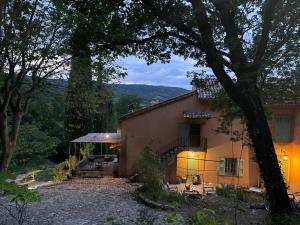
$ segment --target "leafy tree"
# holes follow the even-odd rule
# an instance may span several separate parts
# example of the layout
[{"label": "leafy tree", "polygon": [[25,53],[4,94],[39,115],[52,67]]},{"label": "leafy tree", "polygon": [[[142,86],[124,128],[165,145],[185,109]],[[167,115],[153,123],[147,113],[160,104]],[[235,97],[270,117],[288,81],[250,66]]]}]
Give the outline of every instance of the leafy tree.
[{"label": "leafy tree", "polygon": [[[285,72],[299,67],[299,52],[300,0],[286,0],[282,1],[276,0],[254,1],[247,0],[241,1],[219,0],[210,1],[202,0],[193,0],[189,1],[183,0],[170,1],[146,0],[135,0],[131,1],[124,1],[124,7],[115,9],[115,15],[119,15],[111,26],[122,32],[111,32],[117,35],[102,38],[103,29],[96,29],[102,47],[107,46],[113,49],[118,49],[122,45],[128,45],[128,51],[146,59],[149,64],[157,61],[168,62],[172,53],[187,58],[191,58],[197,61],[196,66],[208,67],[218,80],[230,98],[241,110],[244,116],[250,138],[256,154],[256,158],[265,184],[270,203],[270,208],[273,214],[291,213],[291,207],[282,175],[278,163],[261,96],[261,91],[266,80],[273,78],[287,77]],[[91,14],[86,12],[87,16],[95,17],[103,12],[97,8],[94,1],[83,3],[79,1],[74,1],[77,7],[84,9],[88,6],[94,6]],[[118,25],[121,21],[123,30]]]},{"label": "leafy tree", "polygon": [[267,188],[272,213],[291,213],[291,208],[283,179],[280,170],[275,152],[271,134],[260,95],[260,91],[265,80],[271,77],[285,76],[284,71],[299,66],[299,24],[300,16],[298,12],[300,7],[300,1],[281,1],[277,0],[255,1],[231,1],[227,0],[205,1],[197,0],[187,1],[183,0],[173,1],[143,0],[135,0],[130,2],[124,1],[126,6],[120,17],[127,26],[128,31],[107,42],[114,47],[125,44],[129,44],[133,53],[146,59],[149,64],[157,61],[168,62],[172,53],[188,58],[194,58],[197,62],[197,66],[205,66],[210,68],[228,95],[243,112],[251,140],[255,151],[258,164]]},{"label": "leafy tree", "polygon": [[40,130],[37,126],[29,124],[23,124],[20,129],[20,132],[15,153],[13,157],[13,161],[19,165],[23,164],[24,165],[30,161],[34,159],[36,160],[40,160],[48,158],[56,153],[55,148],[59,142],[60,142],[58,138],[49,136],[44,132]]},{"label": "leafy tree", "polygon": [[71,44],[71,52],[72,58],[70,76],[69,74],[68,91],[66,99],[65,115],[66,113],[65,121],[66,139],[69,141],[85,134],[92,130],[93,125],[93,121],[92,110],[93,104],[91,94],[93,86],[92,79],[91,56],[89,45],[88,34],[86,29],[84,25],[77,25],[76,29],[72,35]]},{"label": "leafy tree", "polygon": [[[72,56],[72,60],[67,99],[66,104],[66,118],[65,122],[66,136],[66,140],[71,140],[89,132],[103,130],[111,130],[110,124],[112,124],[108,115],[112,113],[112,102],[110,93],[104,88],[103,84],[114,78],[125,75],[122,69],[113,63],[120,52],[116,50],[113,52],[102,46],[102,41],[112,34],[109,29],[114,28],[116,15],[113,14],[115,10],[123,1],[116,1],[112,2],[106,1],[75,1],[61,1],[60,6],[67,20],[65,25],[70,28],[72,38],[70,39],[69,50]],[[94,14],[96,8],[99,13],[96,17]],[[78,9],[78,4],[81,4],[82,8]],[[92,80],[97,80],[96,85]],[[85,14],[93,15],[87,17]]]},{"label": "leafy tree", "polygon": [[36,93],[37,89],[41,87],[45,79],[60,73],[63,66],[68,59],[62,54],[61,50],[65,40],[65,34],[61,28],[61,16],[54,10],[54,6],[49,2],[26,0],[18,0],[16,1],[1,1],[0,4],[0,100],[0,140],[1,144],[0,167],[0,171],[6,171],[13,155],[16,145],[21,121],[28,107],[29,101]]},{"label": "leafy tree", "polygon": [[[137,43],[146,42],[138,47],[138,54],[146,59],[151,63],[160,58],[164,61],[168,60],[172,53],[197,60],[197,65],[209,67],[228,95],[237,105],[242,110],[261,173],[266,186],[271,208],[273,214],[291,213],[291,208],[285,185],[280,170],[275,152],[271,134],[268,124],[260,93],[261,85],[267,78],[285,76],[284,72],[299,66],[299,28],[300,16],[298,12],[300,8],[300,1],[280,1],[276,0],[256,1],[231,1],[227,0],[205,1],[198,0],[186,1],[182,0],[176,1],[136,0],[128,3],[128,22],[140,20],[139,35],[135,37]],[[133,19],[131,15],[136,15]]]}]

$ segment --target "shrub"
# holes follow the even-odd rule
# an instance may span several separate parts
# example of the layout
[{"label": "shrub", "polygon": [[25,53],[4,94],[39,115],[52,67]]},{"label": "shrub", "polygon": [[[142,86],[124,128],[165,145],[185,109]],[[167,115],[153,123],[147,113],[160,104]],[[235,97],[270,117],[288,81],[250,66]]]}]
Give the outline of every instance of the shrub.
[{"label": "shrub", "polygon": [[80,151],[81,156],[84,158],[88,157],[94,149],[95,145],[94,147],[94,144],[92,144],[88,143],[88,144],[81,148]]},{"label": "shrub", "polygon": [[166,223],[171,224],[178,224],[179,222],[177,218],[177,217],[176,213],[173,213],[166,215],[164,219]]},{"label": "shrub", "polygon": [[216,188],[216,193],[220,196],[227,198],[235,198],[240,201],[248,201],[249,197],[249,193],[244,190],[243,188],[239,187],[236,188],[232,185],[226,185],[222,184],[221,186],[217,187]]},{"label": "shrub", "polygon": [[204,208],[204,209],[201,210],[197,212],[191,217],[189,221],[189,225],[217,225],[217,223],[215,217],[215,212],[213,210]]},{"label": "shrub", "polygon": [[67,161],[65,162],[70,172],[74,172],[78,169],[76,167],[77,161],[78,161],[76,156],[70,156],[69,159],[65,160]]},{"label": "shrub", "polygon": [[158,156],[154,154],[150,147],[146,146],[142,152],[141,156],[138,162],[138,166],[139,178],[140,178],[142,183],[143,183],[143,190],[146,192],[158,193],[162,191],[161,173],[160,168],[160,164]]},{"label": "shrub", "polygon": [[54,170],[53,168],[49,168],[49,169],[44,170],[37,173],[36,178],[37,181],[48,181],[53,179],[54,174]]},{"label": "shrub", "polygon": [[61,183],[66,180],[67,176],[65,172],[66,166],[66,162],[62,162],[62,163],[56,165],[53,170],[54,175],[53,178],[53,182],[57,184],[60,183]]},{"label": "shrub", "polygon": [[236,188],[236,198],[240,201],[248,201],[249,199],[249,193],[247,192],[242,188]]},{"label": "shrub", "polygon": [[231,185],[226,185],[222,184],[221,186],[216,187],[216,193],[220,196],[228,198],[233,196],[234,191],[234,187]]}]

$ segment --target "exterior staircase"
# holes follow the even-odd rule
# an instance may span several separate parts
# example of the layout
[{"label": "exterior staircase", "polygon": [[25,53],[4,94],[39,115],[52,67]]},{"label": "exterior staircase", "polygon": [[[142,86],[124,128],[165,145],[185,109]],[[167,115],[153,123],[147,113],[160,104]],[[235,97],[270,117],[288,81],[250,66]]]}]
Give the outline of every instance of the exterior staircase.
[{"label": "exterior staircase", "polygon": [[179,153],[184,150],[196,151],[200,151],[204,152],[207,151],[207,138],[202,138],[201,141],[201,143],[199,147],[192,147],[176,145],[176,146],[165,148],[169,150],[162,152],[164,153],[160,154],[160,161],[162,166],[165,167],[166,167],[170,165],[176,160],[178,153]]},{"label": "exterior staircase", "polygon": [[176,159],[177,158],[177,154],[181,152],[183,148],[178,146],[176,146],[169,149],[169,150],[165,152],[160,155],[160,161],[162,166],[168,166],[172,164]]}]

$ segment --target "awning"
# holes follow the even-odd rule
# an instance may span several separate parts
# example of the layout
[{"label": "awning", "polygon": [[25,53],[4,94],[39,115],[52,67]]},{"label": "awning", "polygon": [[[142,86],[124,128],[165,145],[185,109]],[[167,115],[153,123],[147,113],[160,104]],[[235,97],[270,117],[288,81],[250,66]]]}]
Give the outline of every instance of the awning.
[{"label": "awning", "polygon": [[120,143],[121,141],[121,134],[119,133],[88,133],[87,135],[80,137],[70,142],[75,143]]},{"label": "awning", "polygon": [[207,119],[211,118],[211,114],[207,113],[209,112],[201,111],[191,111],[189,112],[183,112],[183,116],[184,118],[199,119]]}]

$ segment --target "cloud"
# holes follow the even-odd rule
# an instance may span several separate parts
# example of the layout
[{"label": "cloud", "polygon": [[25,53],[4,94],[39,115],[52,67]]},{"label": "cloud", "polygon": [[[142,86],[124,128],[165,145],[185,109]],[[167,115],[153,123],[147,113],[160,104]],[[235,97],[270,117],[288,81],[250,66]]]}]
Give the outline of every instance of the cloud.
[{"label": "cloud", "polygon": [[118,60],[117,64],[127,69],[128,76],[124,79],[121,80],[121,83],[128,84],[140,84],[157,85],[168,86],[179,87],[191,90],[191,84],[190,86],[191,78],[187,78],[187,72],[190,71],[195,70],[194,65],[195,61],[189,59],[185,60],[182,58],[177,56],[173,56],[171,62],[167,64],[158,63],[154,64],[148,66],[144,60],[135,57],[132,56],[124,58]]}]

